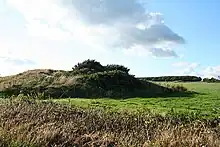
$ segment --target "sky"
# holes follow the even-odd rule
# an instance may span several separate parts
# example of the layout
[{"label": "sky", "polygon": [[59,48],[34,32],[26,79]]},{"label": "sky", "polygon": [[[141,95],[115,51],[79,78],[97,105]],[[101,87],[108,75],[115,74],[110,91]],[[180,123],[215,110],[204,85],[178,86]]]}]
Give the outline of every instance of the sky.
[{"label": "sky", "polygon": [[100,62],[104,65],[109,64],[118,64],[123,65],[131,69],[130,73],[139,77],[148,76],[191,75],[205,77],[216,77],[220,76],[220,44],[220,8],[220,3],[216,0],[121,0],[20,0],[0,0],[0,75],[4,76],[16,74],[27,70],[36,69],[55,69],[70,70],[76,63],[81,62],[87,59],[94,59]]}]

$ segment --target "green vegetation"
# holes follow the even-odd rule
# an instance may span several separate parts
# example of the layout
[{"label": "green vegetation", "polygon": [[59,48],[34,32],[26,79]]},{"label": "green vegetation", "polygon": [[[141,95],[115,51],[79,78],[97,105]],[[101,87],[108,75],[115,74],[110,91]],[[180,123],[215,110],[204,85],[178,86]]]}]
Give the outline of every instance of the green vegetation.
[{"label": "green vegetation", "polygon": [[175,147],[198,146],[207,146],[218,147],[220,143],[220,130],[219,125],[220,121],[217,119],[204,120],[196,119],[196,116],[189,117],[188,115],[184,115],[168,114],[163,116],[161,115],[154,114],[148,111],[140,111],[131,113],[126,111],[122,112],[108,112],[101,109],[83,109],[76,107],[71,107],[68,105],[62,105],[51,102],[35,101],[31,101],[20,97],[22,100],[14,99],[0,104],[0,140],[3,145],[1,146],[14,145],[18,145],[18,146],[27,144],[29,146],[58,146],[62,147],[75,146],[95,146],[99,147],[130,146],[142,146],[146,147],[151,146],[159,146],[164,147],[171,146]]},{"label": "green vegetation", "polygon": [[139,79],[147,81],[165,81],[163,82],[167,81],[166,82],[170,81],[174,81],[189,82],[197,82],[202,80],[202,79],[201,77],[191,76],[162,76],[160,77],[143,77],[139,78]]},{"label": "green vegetation", "polygon": [[[183,86],[188,88],[190,91],[194,91],[194,94],[190,93],[189,94],[185,93],[174,94],[169,97],[146,98],[133,98],[124,100],[102,99],[59,99],[54,101],[62,103],[66,103],[80,107],[85,108],[103,108],[109,111],[114,111],[125,110],[134,111],[146,109],[149,109],[154,112],[159,113],[167,113],[171,111],[174,111],[181,114],[195,113],[196,115],[200,115],[200,117],[207,118],[215,118],[220,117],[220,83],[210,83],[196,82],[191,83],[182,83]],[[167,85],[167,83],[158,83],[162,85]],[[177,83],[169,83],[169,85],[175,84]]]},{"label": "green vegetation", "polygon": [[92,98],[97,97],[101,98],[105,97],[118,98],[143,97],[149,97],[161,95],[167,95],[171,93],[180,92],[184,92],[188,89],[178,86],[179,87],[166,87],[146,81],[140,80],[129,74],[129,69],[121,65],[109,65],[103,66],[98,62],[94,60],[87,60],[74,66],[72,71],[44,70],[34,70],[25,72],[14,76],[4,77],[0,78],[0,90],[10,96],[22,94],[35,96],[43,93],[44,97],[46,98],[50,97],[55,98],[78,97],[83,97]]},{"label": "green vegetation", "polygon": [[220,83],[220,80],[213,78],[208,79],[210,78],[205,78],[204,77],[203,82],[214,83]]}]

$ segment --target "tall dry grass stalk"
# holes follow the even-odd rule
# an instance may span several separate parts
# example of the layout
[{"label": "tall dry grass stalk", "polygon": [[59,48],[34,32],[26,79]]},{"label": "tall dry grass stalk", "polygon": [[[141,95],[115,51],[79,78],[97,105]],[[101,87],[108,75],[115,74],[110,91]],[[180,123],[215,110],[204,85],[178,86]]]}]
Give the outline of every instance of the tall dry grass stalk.
[{"label": "tall dry grass stalk", "polygon": [[120,146],[142,146],[146,147],[150,146],[173,147],[194,147],[198,146],[219,147],[220,143],[220,127],[219,120],[207,121],[209,120],[196,120],[184,122],[179,119],[174,117],[155,115],[148,112],[138,112],[134,114],[131,114],[127,112],[108,112],[98,109],[79,109],[79,108],[61,105],[50,102],[40,102],[25,100],[13,100],[9,102],[0,103],[0,142],[7,143],[12,141],[27,144],[27,146],[62,146],[76,146],[80,147],[97,146],[109,147]]}]

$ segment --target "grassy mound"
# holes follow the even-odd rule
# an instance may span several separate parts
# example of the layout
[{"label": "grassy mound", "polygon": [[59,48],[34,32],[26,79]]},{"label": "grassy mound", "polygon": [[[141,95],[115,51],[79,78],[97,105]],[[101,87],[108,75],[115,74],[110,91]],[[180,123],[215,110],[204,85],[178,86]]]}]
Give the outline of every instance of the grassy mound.
[{"label": "grassy mound", "polygon": [[147,97],[152,96],[161,95],[173,92],[186,91],[186,89],[179,87],[168,88],[150,82],[137,79],[134,75],[129,75],[129,69],[121,65],[109,65],[103,66],[98,62],[94,60],[86,60],[85,62],[79,63],[73,67],[72,71],[52,70],[48,69],[42,70],[33,70],[24,72],[17,75],[5,77],[0,78],[0,91],[1,91],[9,95],[17,95],[21,93],[23,94],[36,95],[39,93],[43,93],[45,97],[61,98],[66,97],[124,97]]},{"label": "grassy mound", "polygon": [[160,146],[164,147],[171,146],[175,147],[198,146],[208,146],[217,147],[220,143],[219,119],[211,120],[199,120],[199,118],[190,117],[188,114],[180,116],[169,114],[165,116],[156,115],[146,111],[134,113],[124,112],[106,112],[100,109],[82,109],[74,107],[71,107],[50,102],[40,102],[25,100],[15,100],[8,102],[0,103],[0,145],[2,143],[6,145],[11,143],[14,144],[21,144],[29,146],[97,146],[112,146]]}]

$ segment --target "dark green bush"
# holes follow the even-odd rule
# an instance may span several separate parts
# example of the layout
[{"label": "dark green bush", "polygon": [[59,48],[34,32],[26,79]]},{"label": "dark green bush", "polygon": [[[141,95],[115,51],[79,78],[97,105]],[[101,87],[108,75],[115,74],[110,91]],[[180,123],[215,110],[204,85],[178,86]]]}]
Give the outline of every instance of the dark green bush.
[{"label": "dark green bush", "polygon": [[86,74],[91,73],[102,72],[104,71],[104,67],[98,62],[97,61],[88,59],[89,60],[86,60],[81,63],[79,63],[72,68],[74,73],[77,74]]},{"label": "dark green bush", "polygon": [[105,71],[112,71],[117,70],[122,71],[128,74],[130,70],[131,69],[129,69],[126,67],[125,67],[122,65],[108,64],[110,65],[105,66]]}]

